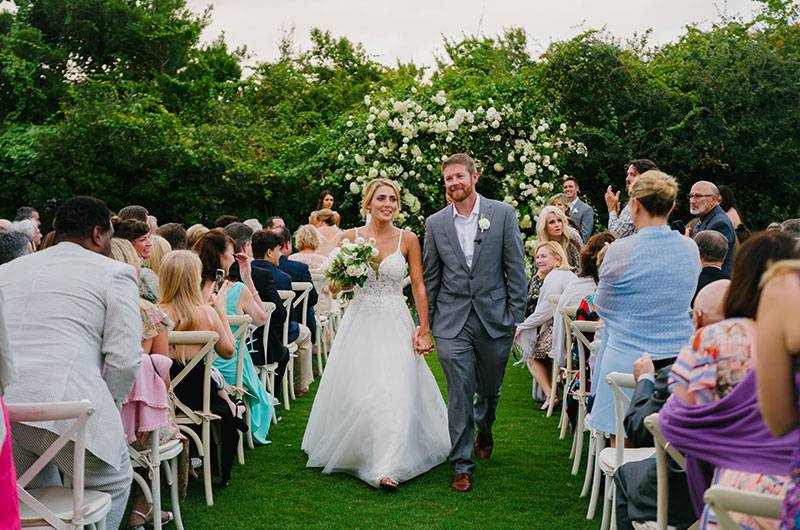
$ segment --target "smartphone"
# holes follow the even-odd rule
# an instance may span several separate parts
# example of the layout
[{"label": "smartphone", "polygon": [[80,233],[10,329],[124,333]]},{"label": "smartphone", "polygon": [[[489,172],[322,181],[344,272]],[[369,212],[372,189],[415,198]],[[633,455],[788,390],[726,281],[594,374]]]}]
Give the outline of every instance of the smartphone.
[{"label": "smartphone", "polygon": [[225,277],[225,271],[222,269],[217,269],[216,272],[215,281],[214,294],[218,293],[224,281]]},{"label": "smartphone", "polygon": [[686,225],[683,220],[675,220],[670,223],[670,227],[674,230],[679,232],[682,234],[684,234],[686,230]]}]

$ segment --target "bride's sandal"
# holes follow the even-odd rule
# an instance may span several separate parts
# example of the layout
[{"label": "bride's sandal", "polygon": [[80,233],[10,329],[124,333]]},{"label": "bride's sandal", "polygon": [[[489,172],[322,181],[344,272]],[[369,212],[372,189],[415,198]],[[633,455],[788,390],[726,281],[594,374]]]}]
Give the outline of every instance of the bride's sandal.
[{"label": "bride's sandal", "polygon": [[395,480],[389,477],[384,477],[380,482],[380,489],[387,492],[394,492],[399,488],[399,483]]}]

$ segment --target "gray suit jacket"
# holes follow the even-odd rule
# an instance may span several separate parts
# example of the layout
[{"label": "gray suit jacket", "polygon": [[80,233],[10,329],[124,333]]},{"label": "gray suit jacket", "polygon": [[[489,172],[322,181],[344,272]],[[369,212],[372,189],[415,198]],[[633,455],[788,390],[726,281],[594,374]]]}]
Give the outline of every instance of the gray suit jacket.
[{"label": "gray suit jacket", "polygon": [[431,328],[434,337],[455,338],[462,330],[472,307],[492,339],[513,334],[516,324],[523,320],[526,300],[526,281],[522,241],[515,213],[511,207],[503,203],[480,197],[480,215],[490,220],[490,227],[482,232],[479,227],[476,232],[472,268],[468,267],[457,238],[453,216],[453,204],[427,218],[423,254],[424,276],[429,299]]},{"label": "gray suit jacket", "polygon": [[[5,400],[10,403],[90,400],[96,410],[87,422],[86,449],[113,467],[119,467],[120,452],[125,442],[118,405],[128,394],[142,359],[142,325],[136,276],[133,267],[85,249],[73,243],[63,242],[39,252],[16,259],[0,267],[0,289],[2,293],[11,355],[18,376],[6,390]],[[61,434],[72,421],[35,422],[29,425]]]},{"label": "gray suit jacket", "polygon": [[594,228],[594,212],[592,208],[578,198],[575,204],[570,211],[570,218],[575,221],[584,244],[589,240]]}]

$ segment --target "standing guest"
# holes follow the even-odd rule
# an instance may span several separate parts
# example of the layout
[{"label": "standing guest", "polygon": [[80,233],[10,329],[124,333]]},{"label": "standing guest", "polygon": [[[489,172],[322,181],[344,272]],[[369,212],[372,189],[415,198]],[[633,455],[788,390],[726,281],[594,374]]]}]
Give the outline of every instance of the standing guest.
[{"label": "standing guest", "polygon": [[[86,423],[85,487],[111,494],[112,505],[106,520],[106,528],[118,528],[123,517],[132,479],[132,470],[118,407],[129,392],[142,358],[141,338],[142,332],[135,270],[130,266],[108,259],[113,230],[110,220],[111,213],[103,202],[91,197],[74,197],[64,202],[56,214],[54,224],[57,244],[47,249],[0,266],[0,291],[7,307],[21,308],[6,315],[11,356],[17,371],[17,380],[7,388],[6,401],[12,403],[90,400],[95,410]],[[18,472],[23,473],[65,430],[65,422],[19,423],[13,426],[13,447]],[[72,443],[55,455],[54,462],[38,475],[30,487],[60,486],[59,471],[71,479],[73,470]]]},{"label": "standing guest", "polygon": [[[727,242],[724,236],[718,232],[708,230],[697,234],[694,239],[698,247],[702,268],[699,277],[695,297],[704,286],[715,281],[729,278],[729,276],[722,272],[722,268],[727,252]],[[692,302],[692,307],[694,304],[694,296]]]},{"label": "standing guest", "polygon": [[735,205],[734,193],[730,187],[722,185],[719,188],[721,199],[720,206],[729,218],[730,219],[735,231],[738,243],[742,243],[750,236],[750,232],[741,219],[741,215]]},{"label": "standing guest", "polygon": [[0,265],[4,264],[31,252],[30,240],[23,234],[15,232],[4,232],[0,231]]},{"label": "standing guest", "polygon": [[128,219],[134,219],[142,222],[147,223],[147,219],[149,212],[146,207],[139,205],[131,205],[124,207],[118,212],[117,217],[123,220]]},{"label": "standing guest", "polygon": [[540,410],[548,409],[551,392],[549,360],[553,344],[553,325],[555,307],[548,298],[553,295],[560,295],[564,289],[575,277],[566,261],[566,256],[561,245],[553,241],[537,243],[535,255],[537,271],[531,282],[532,286],[541,285],[535,293],[533,287],[529,293],[529,306],[532,296],[536,299],[534,310],[521,324],[517,325],[514,339],[520,346],[524,353],[523,357],[532,375],[547,397]]},{"label": "standing guest", "polygon": [[[620,192],[613,193],[612,186],[608,186],[605,196],[605,200],[609,213],[609,220],[608,229],[616,234],[617,238],[622,238],[627,237],[635,233],[636,228],[631,217],[630,200],[621,211]],[[658,169],[655,163],[647,159],[637,159],[629,162],[625,165],[626,175],[626,188],[630,197],[630,190],[637,177],[647,171]]]},{"label": "standing guest", "polygon": [[579,191],[579,186],[575,177],[569,176],[565,176],[563,180],[563,192],[566,197],[569,217],[574,220],[578,227],[582,244],[586,242],[592,234],[594,227],[594,212],[592,207],[580,200],[578,196]]},{"label": "standing guest", "polygon": [[227,214],[223,214],[215,219],[214,224],[214,228],[224,228],[228,225],[235,222],[240,222],[237,216]]},{"label": "standing guest", "polygon": [[[794,305],[800,294],[800,260],[777,262],[763,277],[764,286],[758,308],[757,319],[757,340],[759,352],[756,362],[756,377],[760,410],[767,427],[774,437],[786,436],[799,425],[798,405],[799,388],[797,355],[800,350],[800,325]],[[781,528],[800,528],[800,442],[795,439],[796,449],[792,462],[791,481],[785,496],[781,512]]]},{"label": "standing guest", "polygon": [[243,224],[247,226],[251,229],[253,233],[257,232],[263,229],[263,228],[260,222],[255,218],[251,218],[244,221],[243,220]]},{"label": "standing guest", "polygon": [[193,225],[186,230],[186,234],[187,238],[186,247],[190,249],[193,248],[197,241],[210,230],[203,225],[198,223]]},{"label": "standing guest", "polygon": [[[292,277],[279,267],[285,243],[281,235],[268,230],[264,230],[253,235],[253,250],[255,258],[253,265],[270,271],[279,290],[292,290]],[[311,333],[308,327],[301,324],[295,312],[289,314],[288,341],[296,343],[298,348],[298,369],[294,370],[295,381],[296,395],[302,396],[308,392],[308,385],[313,382],[312,353],[312,346]],[[279,383],[276,379],[276,389]]]},{"label": "standing guest", "polygon": [[579,263],[579,257],[582,244],[580,237],[576,232],[574,239],[570,237],[568,229],[569,222],[567,218],[561,210],[554,206],[545,206],[541,211],[538,218],[536,228],[537,242],[542,242],[553,241],[561,245],[567,260],[566,264],[575,271]]},{"label": "standing guest", "polygon": [[310,270],[319,270],[327,256],[317,253],[321,242],[321,237],[318,230],[311,224],[301,226],[295,233],[295,246],[297,251],[289,256],[290,260],[301,262],[306,264]]},{"label": "standing guest", "polygon": [[159,272],[161,262],[166,254],[172,251],[172,249],[168,241],[162,237],[156,234],[152,234],[150,237],[152,245],[152,249],[149,258],[143,260],[145,266],[157,276]]},{"label": "standing guest", "polygon": [[0,294],[0,497],[4,500],[0,505],[0,528],[6,528],[10,530],[20,530],[19,506],[17,491],[17,478],[11,441],[9,420],[3,397],[6,389],[15,378],[15,373],[11,358],[11,353],[7,338],[8,333],[3,314],[3,301],[2,294]]},{"label": "standing guest", "polygon": [[[112,219],[114,230],[114,237],[118,237],[126,239],[132,243],[140,260],[145,260],[151,257],[153,244],[152,246],[149,229],[146,223],[133,218],[121,219],[117,216]],[[139,275],[139,285],[141,297],[153,303],[157,303],[159,289],[158,278],[152,270],[146,268],[142,268]]]},{"label": "standing guest", "polygon": [[[308,305],[306,313],[306,323],[311,332],[312,342],[316,342],[316,321],[314,308],[318,301],[318,294],[316,290],[313,286],[313,282],[308,265],[301,261],[290,260],[289,257],[292,253],[292,248],[291,235],[287,227],[282,227],[284,228],[273,230],[281,236],[283,241],[282,254],[279,264],[279,268],[291,276],[293,282],[303,282],[312,283],[312,288],[308,296]],[[293,312],[293,318],[300,323],[302,320],[302,306],[297,306]]]},{"label": "standing guest", "polygon": [[182,250],[187,248],[187,232],[181,223],[168,223],[163,225],[162,225],[157,229],[156,234],[164,238],[169,243],[172,250]]},{"label": "standing guest", "polygon": [[326,189],[321,191],[318,198],[316,210],[326,209],[333,210],[334,206],[334,197],[331,191]]},{"label": "standing guest", "polygon": [[692,187],[688,197],[690,204],[690,211],[692,215],[699,216],[699,220],[692,230],[691,234],[692,238],[704,230],[713,230],[722,234],[727,239],[727,253],[722,268],[722,272],[729,276],[731,273],[734,256],[734,250],[736,239],[733,225],[728,217],[719,205],[721,199],[719,191],[713,183],[706,181],[698,181]]},{"label": "standing guest", "polygon": [[318,253],[325,256],[329,255],[332,249],[337,247],[338,238],[341,231],[339,227],[339,214],[329,209],[323,209],[316,212],[317,228],[321,239],[318,249]]},{"label": "standing guest", "polygon": [[638,233],[610,244],[600,271],[598,288],[593,302],[605,327],[592,381],[595,398],[589,423],[601,432],[615,433],[614,407],[612,392],[605,380],[610,372],[630,372],[633,363],[645,350],[655,359],[676,356],[693,330],[688,313],[700,270],[699,254],[694,241],[670,229],[667,223],[668,215],[674,207],[678,186],[674,178],[657,170],[651,170],[637,177],[630,191],[630,213]]},{"label": "standing guest", "polygon": [[272,216],[267,218],[265,225],[265,229],[272,230],[280,228],[284,228],[286,226],[285,222],[283,218],[279,216]]}]

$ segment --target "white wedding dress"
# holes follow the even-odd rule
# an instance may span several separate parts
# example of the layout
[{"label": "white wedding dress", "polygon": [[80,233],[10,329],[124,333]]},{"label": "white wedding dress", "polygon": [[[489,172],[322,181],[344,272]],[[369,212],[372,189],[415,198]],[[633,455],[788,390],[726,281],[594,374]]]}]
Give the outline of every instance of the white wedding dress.
[{"label": "white wedding dress", "polygon": [[419,475],[445,461],[450,449],[446,407],[436,382],[423,357],[414,352],[412,335],[415,327],[401,291],[407,266],[398,242],[398,249],[381,262],[377,276],[372,270],[363,288],[356,288],[355,296],[348,307],[335,338],[315,399],[301,447],[308,455],[307,467],[321,467],[326,474],[340,472],[351,474],[375,487],[387,476],[401,483]]}]

